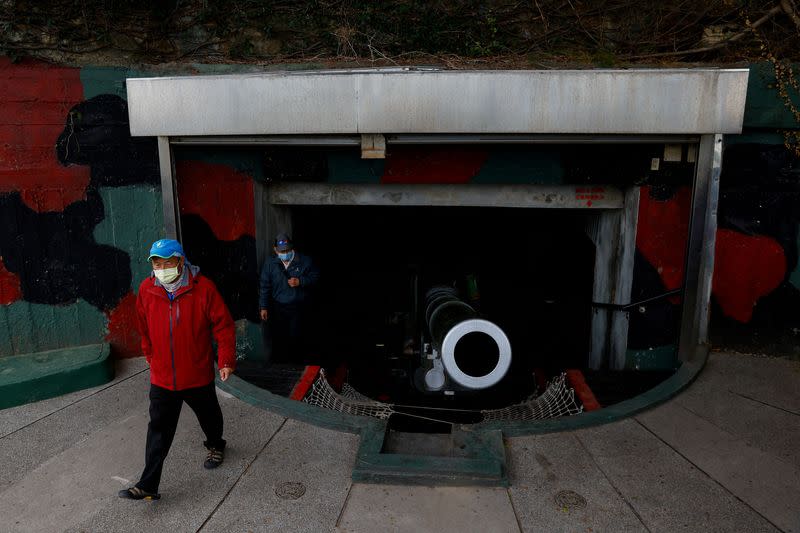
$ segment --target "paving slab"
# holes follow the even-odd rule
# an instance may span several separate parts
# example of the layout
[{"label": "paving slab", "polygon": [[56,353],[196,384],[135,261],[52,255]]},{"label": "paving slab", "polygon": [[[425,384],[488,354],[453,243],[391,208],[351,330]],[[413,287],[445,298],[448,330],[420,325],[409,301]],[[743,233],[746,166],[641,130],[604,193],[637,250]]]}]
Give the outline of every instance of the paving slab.
[{"label": "paving slab", "polygon": [[787,532],[800,532],[800,470],[791,464],[748,444],[743,440],[720,428],[680,406],[678,402],[670,402],[637,417],[647,428],[741,500],[783,531]]},{"label": "paving slab", "polygon": [[133,359],[124,359],[115,361],[115,377],[111,382],[95,387],[74,392],[48,399],[15,407],[0,410],[0,438],[5,436],[49,415],[129,378],[135,374],[147,370],[147,365],[143,357]]},{"label": "paving slab", "polygon": [[715,352],[697,382],[670,403],[627,420],[587,430],[508,439],[510,489],[463,487],[422,487],[352,484],[350,478],[359,437],[287,420],[219,392],[230,446],[223,467],[210,472],[203,469],[202,434],[190,409],[184,408],[175,444],[165,468],[161,502],[135,502],[118,499],[115,492],[136,480],[143,466],[147,411],[148,376],[143,359],[120,361],[114,383],[0,412],[0,511],[2,531],[210,531],[560,531],[794,531],[800,478],[797,471],[800,403],[800,362]]},{"label": "paving slab", "polygon": [[800,361],[781,358],[723,352],[713,352],[695,385],[701,387],[709,383],[725,387],[732,392],[800,415]]},{"label": "paving slab", "polygon": [[724,382],[713,382],[708,381],[691,387],[672,401],[687,409],[697,416],[727,432],[740,438],[749,445],[800,468],[800,414],[795,414],[740,395],[730,391]]},{"label": "paving slab", "polygon": [[222,397],[220,401],[226,424],[225,436],[229,443],[225,463],[217,470],[209,471],[201,467],[206,453],[202,443],[204,437],[191,410],[184,406],[174,444],[165,464],[161,488],[162,500],[149,502],[118,499],[116,492],[136,482],[143,467],[147,420],[146,403],[141,404],[141,409],[93,433],[85,440],[52,457],[0,494],[0,513],[10,526],[10,531],[82,531],[86,532],[143,531],[195,531],[212,512],[266,442],[277,430],[283,419],[237,400]]},{"label": "paving slab", "polygon": [[626,420],[575,432],[575,436],[580,440],[604,474],[636,512],[647,529],[652,532],[696,531],[709,532],[774,532],[778,530],[755,511],[697,468],[635,420]]},{"label": "paving slab", "polygon": [[147,393],[149,385],[149,376],[147,372],[142,372],[109,388],[104,389],[82,400],[69,405],[0,439],[0,461],[4,466],[0,471],[0,492],[52,457],[80,443],[93,433],[133,414],[147,411]]},{"label": "paving slab", "polygon": [[609,532],[643,532],[647,531],[632,509],[614,488],[573,433],[558,433],[538,436],[520,437],[509,439],[508,453],[511,472],[510,494],[523,531],[571,532],[578,531]]},{"label": "paving slab", "polygon": [[[71,524],[95,513],[113,491],[123,487],[113,477],[130,479],[134,474],[133,461],[128,459],[142,454],[144,439],[139,436],[142,426],[147,424],[147,415],[133,415],[92,434],[90,438],[46,461],[0,494],[0,516],[3,516],[4,526],[13,531],[62,531]],[[42,514],[41,509],[48,509]]]},{"label": "paving slab", "polygon": [[367,533],[376,532],[399,533],[414,532],[461,533],[471,531],[502,533],[518,533],[520,529],[507,490],[503,488],[475,487],[437,487],[354,484],[335,531],[342,533]]},{"label": "paving slab", "polygon": [[201,530],[205,532],[230,531],[287,532],[315,532],[329,531],[334,527],[348,494],[351,483],[350,478],[359,439],[356,435],[324,429],[289,419],[260,454]]}]

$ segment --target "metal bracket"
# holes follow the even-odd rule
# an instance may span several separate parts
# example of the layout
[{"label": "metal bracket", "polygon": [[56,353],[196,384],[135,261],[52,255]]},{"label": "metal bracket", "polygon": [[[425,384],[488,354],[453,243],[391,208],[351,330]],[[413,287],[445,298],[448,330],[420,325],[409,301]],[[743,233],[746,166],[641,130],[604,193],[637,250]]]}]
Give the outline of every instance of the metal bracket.
[{"label": "metal bracket", "polygon": [[361,141],[362,159],[385,159],[386,142],[385,137],[381,134],[361,134]]}]

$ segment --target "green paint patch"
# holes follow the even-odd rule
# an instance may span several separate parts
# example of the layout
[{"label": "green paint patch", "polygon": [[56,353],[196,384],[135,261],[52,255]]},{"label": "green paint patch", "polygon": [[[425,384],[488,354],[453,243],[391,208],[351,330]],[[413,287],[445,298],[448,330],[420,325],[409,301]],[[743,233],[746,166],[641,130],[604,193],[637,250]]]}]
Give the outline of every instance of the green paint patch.
[{"label": "green paint patch", "polygon": [[150,274],[150,266],[146,259],[150,245],[156,240],[163,237],[163,216],[160,189],[142,185],[122,187],[104,187],[99,190],[105,208],[105,218],[94,228],[94,237],[97,243],[110,245],[123,250],[129,254],[133,288],[137,288],[140,282]]},{"label": "green paint patch", "polygon": [[[751,64],[747,93],[744,118],[744,127],[751,128],[798,129],[800,125],[794,117],[782,98],[780,97],[774,70],[770,62]],[[800,107],[800,94],[797,90],[787,86],[789,97],[796,107]],[[793,64],[794,72],[800,71],[800,64]]]},{"label": "green paint patch", "polygon": [[114,94],[124,99],[127,99],[127,94],[125,82],[125,78],[142,77],[148,77],[154,74],[141,71],[120,67],[83,67],[80,72],[80,77],[84,91],[84,97],[88,99],[101,94]]},{"label": "green paint patch", "polygon": [[740,144],[758,144],[784,146],[784,136],[780,133],[773,131],[748,131],[740,135],[726,135],[724,138],[724,145],[728,146]]},{"label": "green paint patch", "polygon": [[106,317],[101,311],[81,299],[72,305],[58,306],[32,303],[20,301],[0,308],[0,356],[6,356],[101,343],[106,333]]},{"label": "green paint patch", "polygon": [[667,345],[641,350],[627,350],[626,355],[626,369],[633,370],[647,371],[652,370],[669,370],[677,368],[679,364],[676,345]]},{"label": "green paint patch", "polygon": [[331,152],[328,157],[328,181],[332,183],[375,184],[379,183],[384,173],[385,165],[385,159],[361,159],[360,154],[357,150],[343,150]]},{"label": "green paint patch", "polygon": [[[800,289],[800,261],[794,271],[790,275],[789,280],[795,287]],[[798,249],[800,249],[800,235],[798,235]]]},{"label": "green paint patch", "polygon": [[265,348],[261,325],[252,323],[245,319],[241,319],[236,322],[236,357],[237,361],[245,360],[252,361],[259,361],[264,359]]},{"label": "green paint patch", "polygon": [[486,162],[472,180],[473,183],[488,184],[562,184],[564,171],[558,154],[551,150],[545,150],[527,146],[512,146],[510,147],[493,147]]},{"label": "green paint patch", "polygon": [[0,409],[28,403],[103,384],[113,379],[114,373],[113,361],[110,357],[110,348],[108,344],[89,345],[0,358]]}]

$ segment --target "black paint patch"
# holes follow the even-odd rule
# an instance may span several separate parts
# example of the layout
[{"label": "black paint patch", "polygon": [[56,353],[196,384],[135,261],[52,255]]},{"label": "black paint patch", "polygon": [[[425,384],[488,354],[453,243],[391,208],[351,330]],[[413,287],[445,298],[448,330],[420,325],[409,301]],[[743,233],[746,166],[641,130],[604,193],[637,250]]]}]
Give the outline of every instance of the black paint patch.
[{"label": "black paint patch", "polygon": [[65,128],[57,140],[56,149],[59,161],[64,165],[89,165],[91,169],[91,186],[120,186],[140,183],[159,184],[160,180],[157,146],[156,139],[151,137],[131,137],[130,133],[127,102],[118,96],[109,94],[102,94],[84,101],[71,108],[66,120]]},{"label": "black paint patch", "polygon": [[[629,319],[628,348],[637,350],[673,344],[677,341],[680,315],[680,306],[672,303],[665,297],[629,309]],[[630,302],[637,302],[667,293],[667,291],[656,269],[655,269],[637,249],[634,261],[634,273]]]},{"label": "black paint patch", "polygon": [[652,184],[649,188],[649,197],[652,199],[663,202],[669,201],[674,198],[681,186],[677,185],[661,184]]},{"label": "black paint patch", "polygon": [[86,200],[72,203],[61,212],[37,213],[24,204],[19,193],[0,194],[0,252],[7,269],[19,276],[24,301],[54,305],[73,303],[79,298],[104,311],[113,309],[130,289],[131,280],[130,259],[129,254],[110,246],[97,244],[92,237],[93,228],[105,217],[102,201],[97,192],[89,191]]},{"label": "black paint patch", "polygon": [[190,262],[200,267],[202,273],[214,282],[226,303],[234,319],[246,318],[253,322],[258,322],[258,274],[255,239],[251,236],[243,236],[233,241],[223,241],[217,239],[207,222],[197,215],[189,214],[181,216],[181,221],[184,249]]},{"label": "black paint patch", "polygon": [[760,299],[754,308],[752,320],[748,323],[744,324],[725,316],[713,297],[711,306],[712,327],[710,331],[712,345],[721,346],[738,351],[764,353],[772,356],[781,355],[800,356],[800,344],[798,340],[800,325],[800,289],[788,282],[784,282],[774,291]]},{"label": "black paint patch", "polygon": [[[600,185],[616,185],[621,186],[659,184],[677,187],[691,183],[693,171],[693,164],[684,162],[663,162],[663,144],[644,144],[640,145],[624,144],[602,145],[569,145],[553,148],[560,156],[564,172],[564,183],[592,183]],[[659,159],[659,170],[650,170],[653,159]]]},{"label": "black paint patch", "polygon": [[7,268],[20,277],[23,300],[28,302],[55,305],[71,304],[80,298],[103,311],[112,310],[131,289],[130,256],[125,252],[111,246],[96,243],[93,236],[94,227],[105,218],[104,207],[97,189],[101,186],[121,186],[142,183],[157,185],[160,181],[156,141],[152,138],[132,138],[129,129],[127,103],[121,97],[106,94],[97,96],[80,103],[71,108],[65,122],[65,127],[56,143],[56,155],[62,165],[89,165],[91,179],[86,192],[87,199],[70,204],[61,212],[35,212],[24,204],[19,193],[0,194],[0,253]]},{"label": "black paint patch", "polygon": [[265,149],[263,160],[265,177],[269,181],[305,181],[318,182],[325,181],[329,176],[328,157],[331,150],[325,149],[286,147]]},{"label": "black paint patch", "polygon": [[749,235],[763,235],[774,239],[782,246],[787,262],[787,278],[798,265],[798,229],[800,225],[800,160],[781,145],[737,144],[727,148],[724,155],[719,206],[719,227],[730,229]]}]

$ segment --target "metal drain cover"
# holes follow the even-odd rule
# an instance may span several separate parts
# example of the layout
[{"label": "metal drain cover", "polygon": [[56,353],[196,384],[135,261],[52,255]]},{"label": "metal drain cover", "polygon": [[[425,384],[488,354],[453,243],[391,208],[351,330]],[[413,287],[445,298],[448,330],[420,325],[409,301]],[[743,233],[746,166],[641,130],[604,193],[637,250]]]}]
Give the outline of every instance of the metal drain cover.
[{"label": "metal drain cover", "polygon": [[297,482],[283,482],[276,487],[275,494],[280,498],[290,500],[296,500],[303,496],[306,490],[305,486],[301,483]]},{"label": "metal drain cover", "polygon": [[581,509],[587,507],[587,502],[585,498],[576,492],[569,490],[564,490],[557,493],[556,492],[555,499],[556,504],[561,508],[566,510],[573,509]]}]

